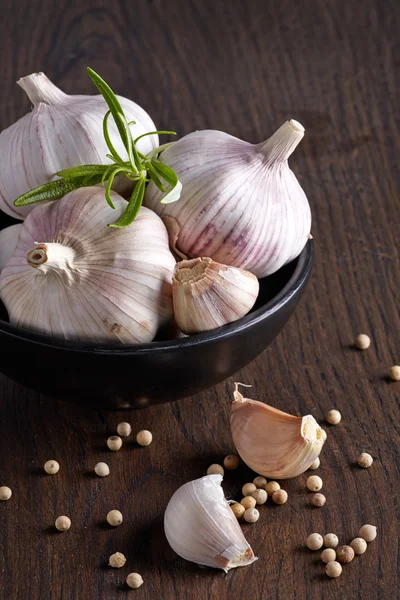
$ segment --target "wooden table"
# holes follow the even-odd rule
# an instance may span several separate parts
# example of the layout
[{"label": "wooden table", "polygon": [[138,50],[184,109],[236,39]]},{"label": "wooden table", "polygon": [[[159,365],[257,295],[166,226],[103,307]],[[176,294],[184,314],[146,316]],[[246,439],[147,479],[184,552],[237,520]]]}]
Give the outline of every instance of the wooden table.
[{"label": "wooden table", "polygon": [[[2,77],[0,113],[2,129],[27,112],[28,100],[14,83],[19,77],[41,69],[67,93],[94,93],[84,69],[88,64],[101,73],[118,93],[129,96],[149,111],[159,127],[174,129],[182,135],[196,129],[217,128],[255,143],[265,139],[287,118],[296,118],[306,126],[306,137],[290,162],[308,194],[313,212],[316,261],[310,285],[296,314],[269,350],[231,380],[196,397],[128,414],[87,410],[41,397],[2,377],[0,392],[0,482],[13,488],[12,500],[0,504],[0,595],[8,600],[108,600],[131,597],[158,600],[281,600],[396,599],[398,591],[399,400],[400,384],[387,381],[388,367],[400,362],[399,172],[398,167],[399,124],[394,84],[399,50],[395,2],[328,0],[295,2],[162,0],[126,2],[19,0],[3,9],[0,42]],[[258,524],[243,527],[259,559],[254,565],[228,573],[200,568],[179,558],[169,547],[163,534],[163,513],[170,496],[183,483],[204,474],[208,466],[234,450],[229,429],[230,405],[234,378],[252,384],[251,396],[298,415],[311,413],[323,424],[326,411],[334,407],[343,413],[341,425],[327,428],[328,436],[319,471],[327,501],[323,509],[312,508],[305,488],[306,474],[283,484],[290,497],[286,506],[263,506]],[[350,543],[364,522],[378,525],[378,538],[334,580],[328,580],[317,554],[304,548],[310,532],[337,532],[342,543]],[[135,432],[146,427],[153,432],[155,442],[148,448],[139,448],[130,440],[119,453],[108,453],[105,443],[121,420],[130,420]],[[225,492],[240,498],[240,486],[255,475],[244,467],[226,477]],[[146,582],[139,591],[128,591],[124,584],[127,572],[139,571]],[[124,525],[113,530],[104,523],[107,512],[116,507],[124,513]],[[373,343],[366,353],[350,348],[358,332],[368,332]],[[126,567],[115,571],[107,567],[108,556],[118,550],[129,558]],[[59,514],[69,515],[73,526],[67,534],[56,533],[52,525]],[[106,480],[91,475],[94,464],[101,459],[109,463],[112,473]],[[372,453],[375,462],[370,470],[359,469],[355,461],[362,450]],[[56,477],[44,476],[42,466],[50,457],[59,461],[62,468]]]}]

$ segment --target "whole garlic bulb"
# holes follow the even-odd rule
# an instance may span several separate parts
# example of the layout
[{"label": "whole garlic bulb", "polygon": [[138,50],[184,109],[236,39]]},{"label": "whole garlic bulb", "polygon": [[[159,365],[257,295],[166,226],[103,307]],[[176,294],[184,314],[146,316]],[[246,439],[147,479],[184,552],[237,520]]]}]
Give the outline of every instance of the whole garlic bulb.
[{"label": "whole garlic bulb", "polygon": [[219,131],[208,130],[191,133],[174,143],[161,154],[160,159],[176,171],[183,187],[179,202],[172,204],[160,204],[161,193],[154,184],[150,183],[146,192],[145,204],[162,217],[169,231],[171,245],[183,257],[207,256],[218,262],[248,270],[260,278],[273,273],[299,255],[307,241],[311,226],[311,212],[306,196],[287,162],[288,158],[304,136],[304,128],[296,120],[285,122],[267,142],[253,145]]},{"label": "whole garlic bulb", "polygon": [[184,260],[176,264],[172,285],[174,313],[175,319],[179,329],[186,334],[191,334],[210,330],[239,319],[246,315],[254,305],[259,291],[259,284],[257,278],[251,273],[245,270],[220,264],[208,258],[198,258],[190,260]]},{"label": "whole garlic bulb", "polygon": [[107,228],[111,219],[122,215],[127,202],[113,191],[112,195],[115,211],[104,201],[104,190],[95,186],[76,190],[58,201],[37,205],[24,222],[15,252],[0,275],[0,297],[5,305],[12,323],[22,327],[64,338],[99,342],[112,341],[131,343],[149,342],[153,339],[161,322],[172,316],[172,297],[171,282],[175,261],[169,249],[167,232],[160,218],[148,209],[142,207],[134,223],[128,228]]},{"label": "whole garlic bulb", "polygon": [[178,555],[187,560],[198,564],[222,569],[226,572],[233,568],[249,565],[257,559],[245,538],[236,518],[224,496],[221,485],[222,481],[222,475],[209,475],[185,484],[176,491],[169,502],[164,515],[164,528],[167,539],[171,547]]},{"label": "whole garlic bulb", "polygon": [[17,245],[20,233],[22,227],[21,223],[7,227],[0,231],[0,272],[5,266],[13,254]]},{"label": "whole garlic bulb", "polygon": [[[108,108],[102,96],[67,95],[58,88],[42,73],[34,73],[19,80],[18,84],[27,94],[33,105],[33,110],[1,133],[0,140],[0,209],[16,218],[22,219],[32,210],[32,206],[18,207],[13,206],[14,200],[22,194],[36,187],[52,180],[58,171],[85,164],[107,164],[111,162],[106,156],[109,151],[104,139],[102,122]],[[130,127],[134,138],[156,129],[151,117],[139,106],[130,100],[117,96],[128,120],[137,122]],[[127,155],[114,121],[110,117],[109,122],[110,138],[119,155],[126,161]],[[145,155],[158,146],[158,135],[143,137],[138,143],[138,150]]]},{"label": "whole garlic bulb", "polygon": [[232,436],[239,455],[246,464],[257,473],[265,477],[276,479],[286,479],[295,477],[306,471],[310,465],[319,455],[327,436],[325,431],[321,428],[312,416],[297,417],[286,413],[261,402],[245,398],[238,390],[239,384],[235,384],[234,400],[232,404],[231,423]]}]

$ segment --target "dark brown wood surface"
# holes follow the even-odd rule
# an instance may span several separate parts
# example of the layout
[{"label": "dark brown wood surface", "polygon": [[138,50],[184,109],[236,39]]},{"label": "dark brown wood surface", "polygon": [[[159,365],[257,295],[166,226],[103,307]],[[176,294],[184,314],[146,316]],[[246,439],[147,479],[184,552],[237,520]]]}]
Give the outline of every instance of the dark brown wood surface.
[{"label": "dark brown wood surface", "polygon": [[[399,402],[400,384],[385,379],[389,366],[400,362],[400,317],[399,116],[395,85],[399,64],[398,3],[388,0],[219,1],[173,0],[125,1],[11,0],[2,3],[0,39],[1,90],[0,125],[6,127],[29,110],[28,100],[14,83],[19,77],[41,69],[67,93],[94,93],[84,69],[90,64],[121,94],[131,97],[149,112],[159,127],[174,129],[181,135],[196,129],[217,128],[250,141],[264,141],[288,116],[302,121],[307,135],[290,162],[307,192],[313,211],[316,261],[310,285],[298,311],[272,346],[237,377],[193,398],[132,413],[107,413],[53,401],[26,390],[0,375],[0,484],[12,487],[13,499],[0,505],[0,596],[9,600],[107,600],[130,598],[162,600],[339,600],[393,600],[398,597]],[[259,559],[254,565],[227,574],[185,562],[170,550],[161,527],[164,509],[171,495],[182,483],[204,474],[208,465],[234,450],[228,425],[233,381],[237,379],[254,385],[250,395],[294,414],[313,414],[321,423],[327,410],[336,407],[344,414],[341,425],[329,428],[320,470],[327,502],[323,509],[311,508],[304,475],[283,484],[290,497],[285,507],[263,506],[259,522],[243,528]],[[378,525],[378,538],[334,580],[327,579],[317,553],[305,550],[305,538],[312,532],[337,532],[342,543],[349,543],[364,522]],[[131,421],[134,431],[148,427],[155,438],[150,448],[139,448],[130,440],[119,453],[107,453],[106,440],[121,419]],[[225,478],[225,491],[235,495],[252,474],[244,467]],[[349,347],[358,331],[372,335],[372,347],[362,354]],[[131,570],[140,572],[146,582],[139,591],[127,591],[123,581]],[[104,525],[108,510],[120,508],[126,521],[116,530]],[[106,568],[108,556],[117,550],[127,555],[127,565],[118,571]],[[52,525],[59,514],[70,515],[73,528],[66,534],[56,534]],[[103,480],[91,475],[94,464],[101,459],[109,463],[112,475]],[[62,468],[56,477],[44,476],[42,466],[50,457],[59,461]],[[355,463],[361,451],[369,451],[375,459],[372,469],[362,470]]]}]

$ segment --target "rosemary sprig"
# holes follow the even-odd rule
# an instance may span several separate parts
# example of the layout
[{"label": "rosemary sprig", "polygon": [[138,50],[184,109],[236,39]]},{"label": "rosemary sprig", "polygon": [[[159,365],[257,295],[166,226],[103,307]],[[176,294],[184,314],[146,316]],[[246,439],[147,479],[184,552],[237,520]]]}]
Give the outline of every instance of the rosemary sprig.
[{"label": "rosemary sprig", "polygon": [[[105,185],[105,199],[111,208],[115,209],[111,197],[111,190],[114,179],[117,175],[122,175],[135,182],[134,188],[125,211],[117,222],[109,225],[115,227],[127,227],[133,222],[137,215],[143,202],[146,185],[151,180],[164,194],[161,199],[161,203],[170,203],[179,199],[182,186],[175,172],[169,167],[156,158],[170,143],[165,144],[151,151],[147,156],[139,152],[137,148],[138,141],[148,135],[176,135],[175,132],[161,130],[143,134],[133,139],[129,126],[135,122],[128,122],[118,98],[109,86],[95,71],[88,67],[87,71],[109,108],[103,120],[103,134],[109,152],[106,156],[111,160],[111,164],[101,165],[84,165],[71,168],[60,171],[56,174],[60,179],[42,185],[18,197],[14,202],[14,206],[24,206],[51,199],[59,199],[71,191],[84,187],[100,184]],[[128,160],[124,161],[114,147],[109,132],[109,120],[111,114],[116,125],[127,154]]]}]

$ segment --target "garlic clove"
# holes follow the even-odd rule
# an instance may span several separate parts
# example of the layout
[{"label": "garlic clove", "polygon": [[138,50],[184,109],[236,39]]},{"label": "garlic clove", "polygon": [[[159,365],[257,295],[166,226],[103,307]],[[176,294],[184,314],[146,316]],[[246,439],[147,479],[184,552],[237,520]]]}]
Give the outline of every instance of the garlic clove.
[{"label": "garlic clove", "polygon": [[319,455],[326,439],[326,432],[322,429],[311,415],[300,417],[293,416],[261,402],[245,398],[238,390],[239,384],[235,384],[234,399],[232,404],[231,425],[232,436],[238,452],[244,462],[258,474],[275,479],[286,479],[295,477],[306,471],[310,465]]},{"label": "garlic clove", "polygon": [[[14,207],[14,200],[22,194],[38,186],[53,180],[57,171],[85,164],[107,164],[111,162],[106,156],[109,151],[103,136],[103,119],[107,111],[107,106],[102,95],[69,95],[64,93],[48,79],[44,73],[34,73],[19,80],[18,85],[26,92],[33,106],[33,110],[0,133],[0,209],[16,218],[22,219],[32,210],[33,206]],[[157,129],[150,116],[137,104],[125,98],[117,96],[128,120],[136,122],[130,126],[133,138]],[[113,119],[109,119],[110,138],[116,150],[123,159],[127,160],[127,154]],[[158,135],[152,135],[141,138],[138,143],[138,150],[146,155],[158,146]],[[122,191],[121,185],[126,186],[125,182],[116,181],[115,185]]]},{"label": "garlic clove", "polygon": [[172,283],[174,313],[176,322],[180,330],[187,334],[191,334],[214,329],[228,323],[238,320],[247,314],[255,304],[259,290],[259,283],[256,277],[250,272],[217,263],[208,258],[198,258],[190,260],[183,260],[176,265]]},{"label": "garlic clove", "polygon": [[269,275],[298,256],[307,242],[311,228],[311,211],[304,192],[288,164],[288,158],[304,136],[304,128],[295,120],[286,121],[267,141],[260,144],[251,144],[220,131],[207,130],[192,132],[170,145],[158,158],[176,172],[183,186],[179,202],[172,204],[160,204],[162,192],[151,181],[146,191],[145,205],[154,210],[166,222],[170,235],[170,244],[178,254],[191,258],[207,256],[220,263],[248,270],[260,278]]},{"label": "garlic clove", "polygon": [[0,231],[0,272],[5,267],[7,263],[14,253],[17,246],[18,241],[22,226],[21,224],[17,224],[8,227]]},{"label": "garlic clove", "polygon": [[128,203],[113,191],[111,195],[115,206],[115,211],[104,201],[104,189],[97,187],[85,187],[70,193],[60,200],[36,205],[23,224],[16,249],[0,276],[0,296],[13,324],[66,339],[101,342],[140,343],[150,342],[155,336],[160,324],[172,316],[172,295],[171,282],[175,261],[169,249],[167,232],[160,218],[148,209],[142,207],[134,223],[128,228],[121,229],[107,227],[108,223],[123,213]]},{"label": "garlic clove", "polygon": [[233,568],[249,565],[257,559],[245,538],[236,518],[224,496],[221,485],[222,481],[222,475],[209,475],[185,484],[176,491],[170,500],[166,509],[164,519],[164,528],[167,539],[171,547],[178,555],[187,560],[202,565],[221,569],[226,572]]}]

